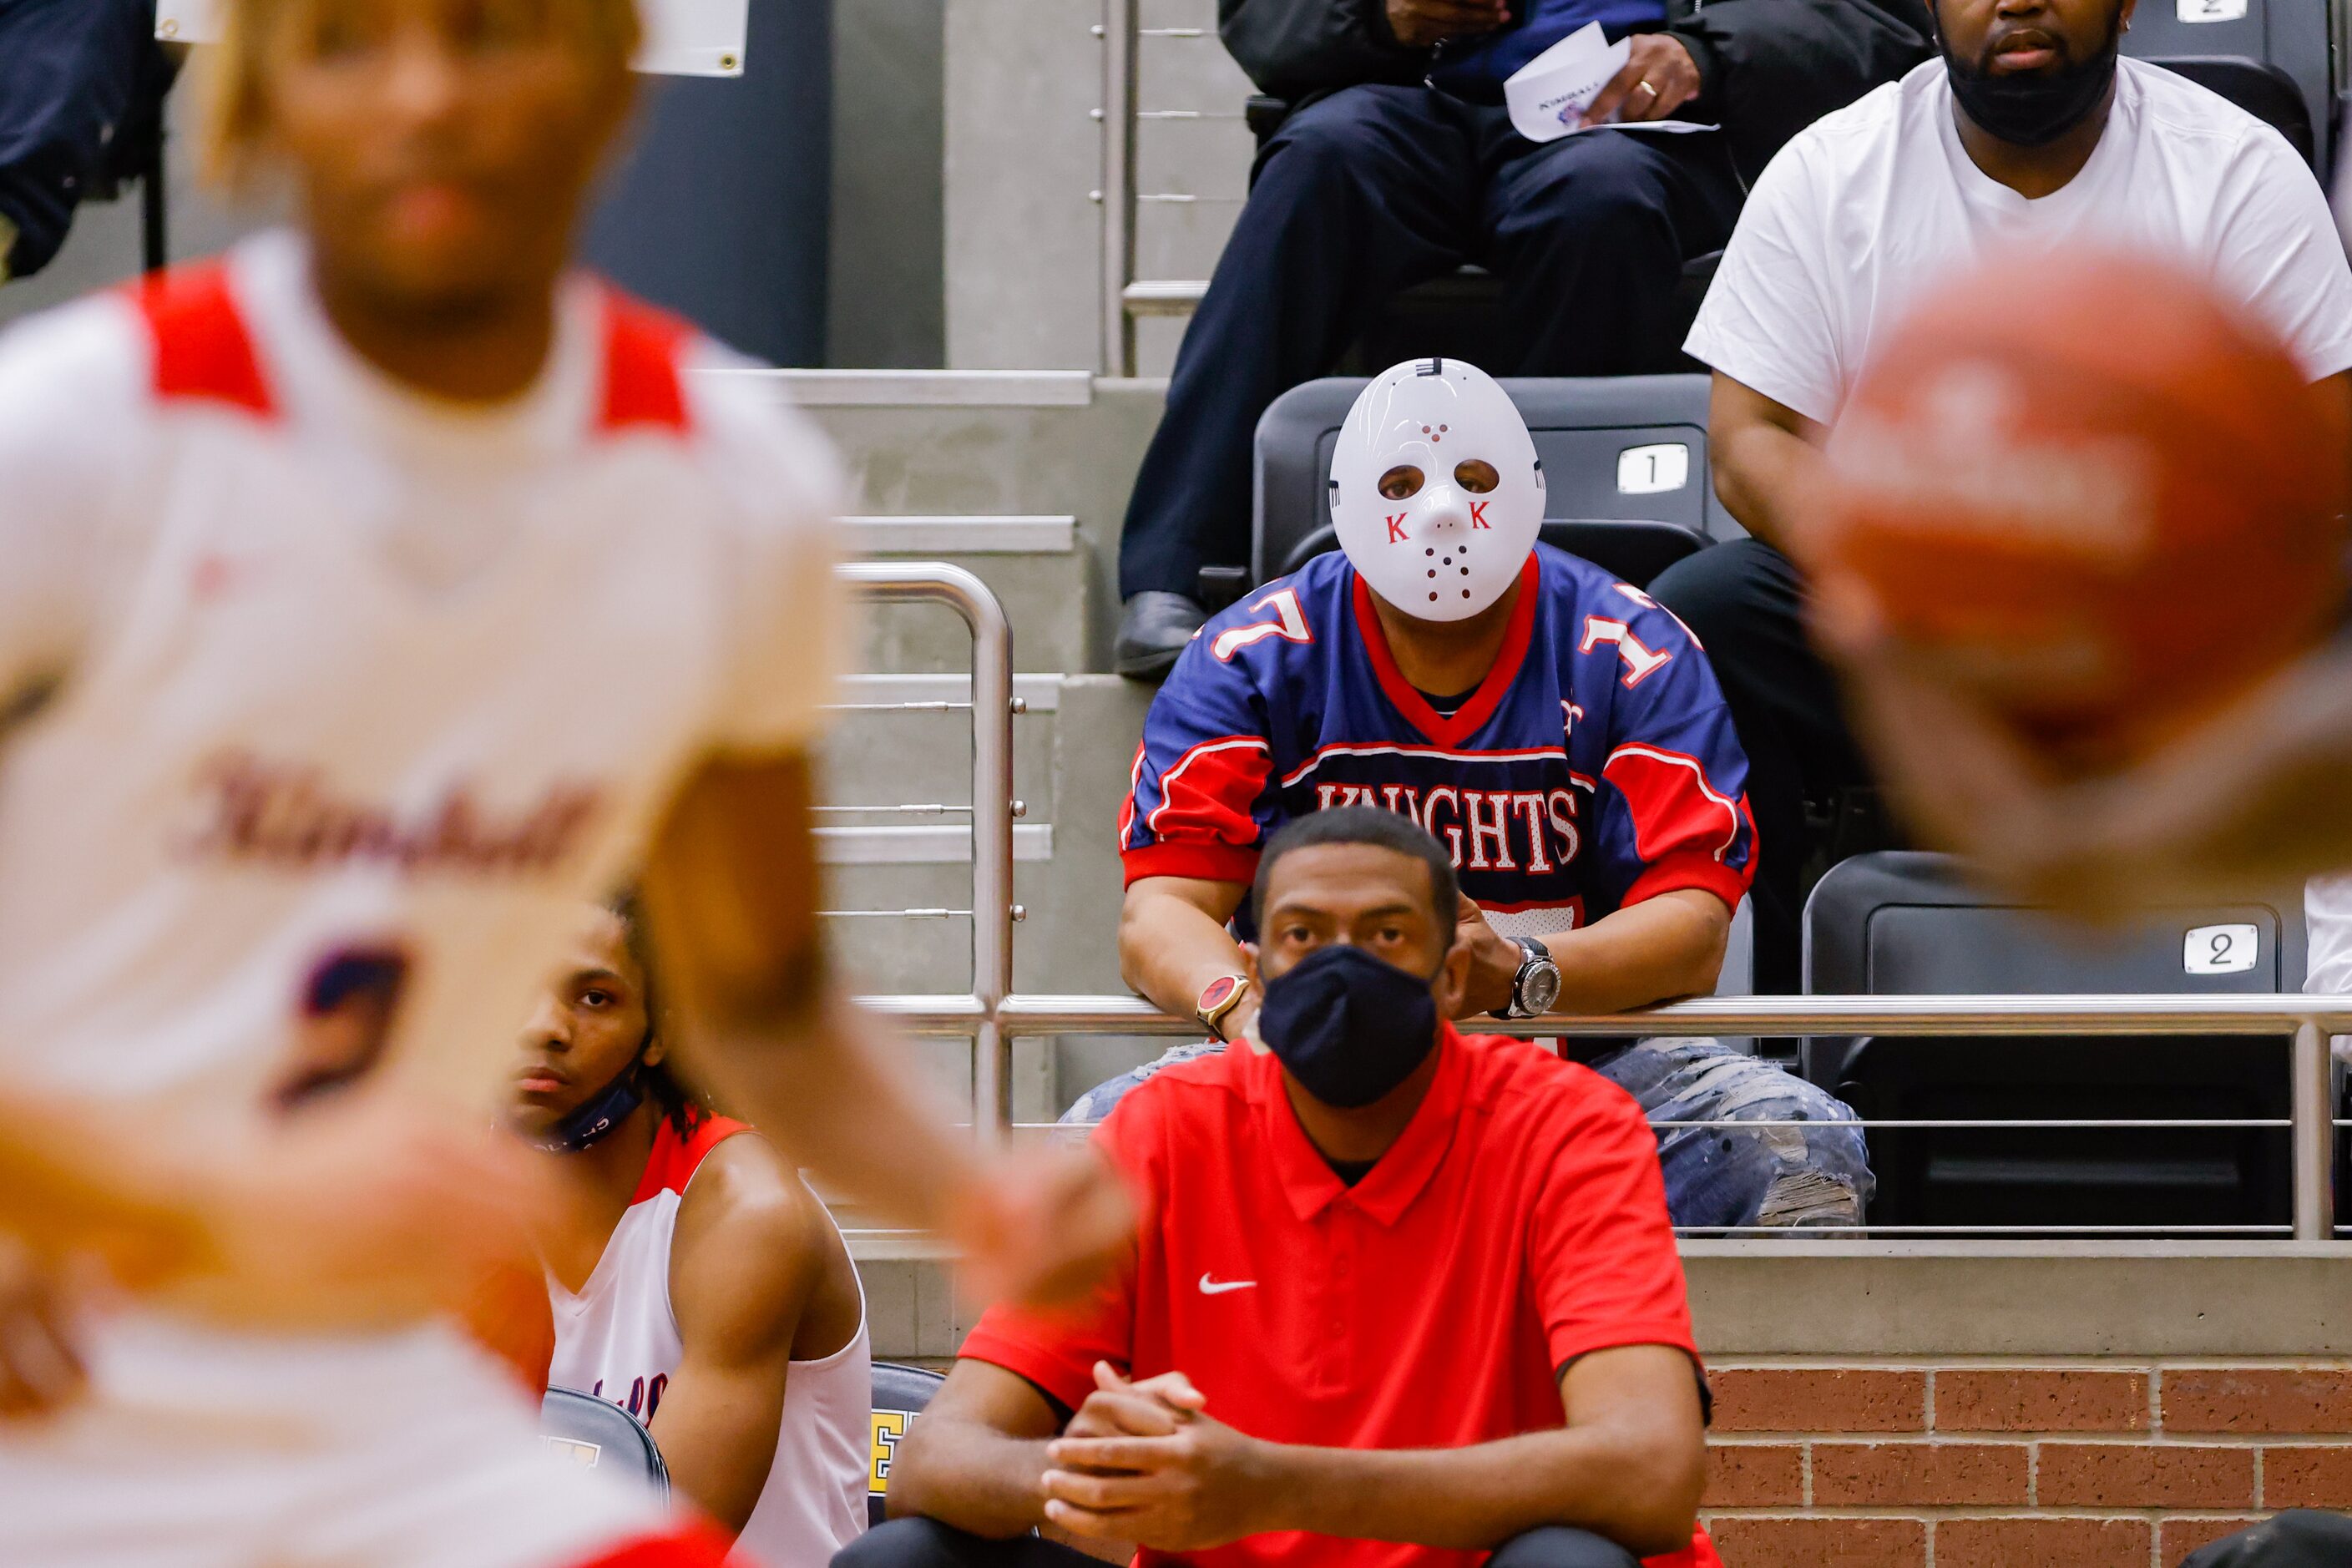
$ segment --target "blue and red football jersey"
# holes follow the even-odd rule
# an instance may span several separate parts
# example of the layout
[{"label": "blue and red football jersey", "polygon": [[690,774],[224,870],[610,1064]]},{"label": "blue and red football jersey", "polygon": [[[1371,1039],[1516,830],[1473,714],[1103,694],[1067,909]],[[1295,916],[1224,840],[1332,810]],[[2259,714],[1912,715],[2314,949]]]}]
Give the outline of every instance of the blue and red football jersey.
[{"label": "blue and red football jersey", "polygon": [[1464,889],[1507,935],[1579,927],[1671,889],[1704,888],[1735,907],[1752,879],[1757,838],[1745,795],[1747,762],[1706,658],[1677,618],[1591,563],[1540,544],[1528,564],[1501,652],[1486,679],[1449,717],[1405,682],[1391,658],[1367,590],[1341,552],[1328,552],[1211,619],[1180,658],[1150,710],[1119,826],[1126,880],[1164,875],[1245,883],[1268,837],[1291,817],[1332,805],[1365,803],[1409,814],[1450,849]]}]

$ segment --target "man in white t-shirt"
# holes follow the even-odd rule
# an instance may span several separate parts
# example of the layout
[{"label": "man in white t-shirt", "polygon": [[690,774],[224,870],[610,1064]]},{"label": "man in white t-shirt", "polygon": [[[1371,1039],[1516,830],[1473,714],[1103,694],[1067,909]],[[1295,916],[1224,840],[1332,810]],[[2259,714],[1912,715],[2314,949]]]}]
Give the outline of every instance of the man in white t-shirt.
[{"label": "man in white t-shirt", "polygon": [[[1717,494],[1754,537],[1714,547],[1669,570],[1651,588],[1707,646],[1747,752],[1761,852],[1756,895],[1759,989],[1795,989],[1807,800],[1824,803],[1865,779],[1832,681],[1801,626],[1805,584],[1785,552],[1811,523],[1804,502],[1822,444],[1871,349],[1907,305],[1991,246],[2057,245],[2088,238],[2185,257],[2270,321],[2317,382],[2352,370],[2352,273],[2318,183],[2277,132],[2182,76],[2116,54],[2134,0],[1936,0],[1942,57],[1811,125],[1773,159],[1752,192],[1685,348],[1715,370],[1710,439]],[[2028,268],[2017,277],[2017,310],[2036,309]]]}]

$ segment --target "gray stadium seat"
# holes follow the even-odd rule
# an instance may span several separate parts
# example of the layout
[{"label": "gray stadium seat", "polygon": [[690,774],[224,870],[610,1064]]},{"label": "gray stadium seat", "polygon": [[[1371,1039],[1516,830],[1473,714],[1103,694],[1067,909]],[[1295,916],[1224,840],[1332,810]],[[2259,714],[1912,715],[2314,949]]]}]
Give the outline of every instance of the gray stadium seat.
[{"label": "gray stadium seat", "polygon": [[872,1367],[873,1468],[869,1477],[868,1508],[869,1526],[879,1526],[886,1519],[886,1498],[891,1456],[913,1418],[925,1408],[944,1380],[940,1373],[921,1368],[878,1361]]},{"label": "gray stadium seat", "polygon": [[[2298,990],[2305,966],[2300,910],[2254,904],[2164,910],[2105,935],[2087,936],[1964,884],[1951,858],[1910,851],[1861,855],[1832,868],[1815,888],[1804,912],[1804,982],[1807,994],[2268,994]],[[1869,1219],[1884,1226],[2114,1225],[2134,1226],[2278,1225],[2290,1218],[2289,1142],[2285,1129],[1991,1130],[1872,1130],[1872,1164],[1881,1185]],[[2290,1108],[2287,1043],[2281,1037],[2169,1037],[2064,1039],[1995,1037],[1946,1039],[1811,1038],[1801,1047],[1804,1073],[1853,1104],[1867,1119],[2286,1118]]]},{"label": "gray stadium seat", "polygon": [[[2332,166],[2334,150],[2331,136],[2332,74],[2327,0],[2153,0],[2138,6],[2123,43],[2124,52],[2136,58],[2170,64],[2167,57],[2198,58],[2233,57],[2280,70],[2302,97],[2315,151],[2315,165],[2324,176]],[[2219,84],[2189,69],[2191,75],[2266,119],[2271,117]]]},{"label": "gray stadium seat", "polygon": [[667,1470],[655,1442],[644,1426],[621,1406],[583,1392],[551,1387],[543,1398],[541,1428],[543,1440],[585,1468],[614,1468],[625,1474],[641,1475],[665,1498],[670,1489]]},{"label": "gray stadium seat", "polygon": [[[1742,532],[1713,493],[1707,458],[1708,377],[1695,374],[1607,378],[1513,378],[1501,381],[1527,420],[1546,474],[1548,516],[1581,525],[1614,522],[1674,525],[1703,541],[1738,537]],[[1332,377],[1302,384],[1276,399],[1259,421],[1255,442],[1252,580],[1261,583],[1279,574],[1313,533],[1329,527],[1328,491],[1330,457],[1346,414],[1365,384],[1362,379]]]}]

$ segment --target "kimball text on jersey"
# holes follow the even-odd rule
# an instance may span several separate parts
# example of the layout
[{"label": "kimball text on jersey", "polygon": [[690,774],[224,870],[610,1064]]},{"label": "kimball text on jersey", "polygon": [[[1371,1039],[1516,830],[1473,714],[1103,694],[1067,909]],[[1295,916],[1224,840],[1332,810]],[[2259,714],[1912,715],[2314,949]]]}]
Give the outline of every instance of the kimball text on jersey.
[{"label": "kimball text on jersey", "polygon": [[201,824],[183,843],[190,857],[255,860],[306,868],[354,860],[387,863],[411,874],[443,869],[479,875],[536,875],[562,866],[604,805],[604,791],[593,784],[562,780],[549,786],[537,801],[519,811],[499,812],[485,808],[465,782],[450,786],[422,810],[405,813],[389,805],[339,797],[315,765],[269,763],[243,752],[218,757],[196,779]]}]

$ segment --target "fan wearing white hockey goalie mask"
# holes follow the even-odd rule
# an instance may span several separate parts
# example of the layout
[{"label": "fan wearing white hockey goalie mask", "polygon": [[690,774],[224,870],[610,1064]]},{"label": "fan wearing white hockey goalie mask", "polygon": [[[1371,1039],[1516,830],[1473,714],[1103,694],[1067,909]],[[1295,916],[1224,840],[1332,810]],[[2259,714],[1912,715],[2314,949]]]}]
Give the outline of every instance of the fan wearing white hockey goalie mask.
[{"label": "fan wearing white hockey goalie mask", "polygon": [[[1263,845],[1286,820],[1335,805],[1372,804],[1410,816],[1449,848],[1463,892],[1456,939],[1475,955],[1464,1017],[1617,1011],[1713,990],[1757,847],[1744,795],[1747,763],[1705,655],[1670,614],[1595,565],[1539,542],[1545,486],[1531,436],[1506,391],[1480,369],[1453,359],[1408,362],[1372,379],[1349,414],[1333,454],[1330,499],[1340,547],[1247,595],[1203,626],[1150,706],[1120,827],[1126,889],[1119,945],[1127,981],[1165,1011],[1195,1014],[1211,1038],[1083,1095],[1066,1119],[1098,1120],[1142,1077],[1254,1030],[1260,1002],[1247,894]],[[1804,1139],[1681,1127],[1660,1131],[1670,1210],[1680,1226],[1854,1224],[1870,1184],[1861,1133],[1845,1106],[1792,1075],[1707,1041],[1566,1041],[1566,1049],[1633,1093],[1654,1121],[1806,1121]]]},{"label": "fan wearing white hockey goalie mask", "polygon": [[1354,567],[1381,599],[1422,620],[1451,623],[1476,616],[1509,591],[1538,538],[1546,488],[1533,442],[1514,404],[1493,379],[1459,361],[1429,360],[1394,368],[1368,385],[1349,411],[1335,448],[1329,498],[1338,540]]}]

